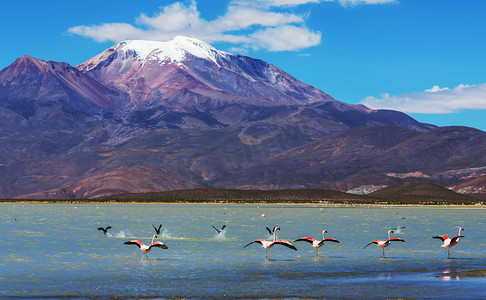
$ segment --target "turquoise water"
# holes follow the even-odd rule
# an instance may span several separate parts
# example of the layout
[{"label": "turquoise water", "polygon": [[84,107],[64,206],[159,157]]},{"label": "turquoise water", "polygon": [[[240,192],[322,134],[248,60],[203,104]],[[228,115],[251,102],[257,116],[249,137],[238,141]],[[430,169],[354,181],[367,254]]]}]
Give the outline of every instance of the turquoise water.
[{"label": "turquoise water", "polygon": [[[361,298],[486,298],[486,277],[471,277],[457,276],[458,271],[486,269],[486,209],[477,208],[390,207],[386,208],[339,207],[206,205],[106,204],[0,204],[0,230],[2,238],[0,245],[0,297],[7,298],[182,298]],[[315,249],[305,242],[295,242],[298,252],[278,245],[269,250],[270,260],[265,260],[265,250],[257,244],[242,248],[248,243],[258,238],[271,239],[265,227],[279,226],[278,238],[292,241],[305,235],[320,239],[323,228],[329,232],[325,236],[339,239],[340,243],[329,243],[320,249],[320,258],[315,258]],[[149,260],[142,260],[142,253],[135,245],[124,245],[125,240],[136,239],[148,244],[155,232],[151,225],[164,224],[159,239],[168,246],[167,250],[155,248],[149,253]],[[395,227],[406,227],[393,236],[405,239],[405,243],[395,242],[387,248],[391,253],[382,259],[382,250],[375,245],[362,247],[374,239],[386,239],[388,230]],[[463,227],[465,237],[453,249],[449,260],[440,240],[430,238],[437,235],[457,236],[458,227]],[[97,227],[113,226],[106,237]],[[211,226],[220,228],[224,223],[228,226],[221,236]]]}]

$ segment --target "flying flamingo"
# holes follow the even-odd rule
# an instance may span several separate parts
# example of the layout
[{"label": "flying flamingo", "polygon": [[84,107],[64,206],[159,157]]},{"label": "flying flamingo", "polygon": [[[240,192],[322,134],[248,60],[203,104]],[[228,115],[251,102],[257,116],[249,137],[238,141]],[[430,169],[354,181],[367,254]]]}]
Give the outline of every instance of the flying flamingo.
[{"label": "flying flamingo", "polygon": [[282,245],[294,250],[298,249],[292,244],[286,240],[281,240],[283,239],[277,240],[276,237],[276,231],[281,229],[278,227],[274,227],[273,232],[273,241],[269,241],[261,239],[258,239],[244,246],[244,248],[254,243],[258,243],[262,245],[263,246],[261,247],[266,249],[266,259],[269,259],[268,249],[272,248],[275,245]]},{"label": "flying flamingo", "polygon": [[464,230],[463,228],[459,228],[459,231],[458,235],[451,239],[446,235],[439,236],[435,236],[432,238],[440,239],[443,241],[443,245],[440,246],[442,247],[448,251],[448,258],[450,257],[451,253],[450,248],[457,244],[462,236],[463,238],[464,236],[460,234],[462,233],[460,232]]},{"label": "flying flamingo", "polygon": [[312,247],[316,248],[316,257],[320,258],[319,257],[319,248],[323,246],[324,245],[326,241],[338,243],[340,243],[337,239],[331,238],[325,238],[325,233],[327,233],[327,230],[323,230],[322,235],[323,236],[323,240],[321,241],[315,239],[311,237],[303,237],[296,240],[294,242],[300,241],[304,241],[309,243],[313,246]]},{"label": "flying flamingo", "polygon": [[212,226],[218,233],[219,235],[226,227],[226,225],[223,225],[220,230],[216,228],[216,227],[212,225]]},{"label": "flying flamingo", "polygon": [[103,231],[103,234],[106,235],[107,235],[107,231],[113,227],[110,226],[105,227],[107,228],[100,227],[96,229]]},{"label": "flying flamingo", "polygon": [[124,243],[124,244],[129,245],[133,244],[137,245],[144,254],[143,253],[142,259],[146,258],[148,261],[148,252],[150,252],[151,248],[154,247],[158,247],[164,249],[168,249],[168,248],[163,242],[157,241],[154,242],[155,238],[157,238],[157,235],[154,235],[152,239],[152,240],[151,244],[147,246],[142,242],[139,240],[132,240],[125,242]]},{"label": "flying flamingo", "polygon": [[371,244],[376,244],[383,249],[383,257],[385,257],[385,251],[389,254],[388,250],[384,249],[390,245],[390,242],[395,241],[405,242],[406,241],[400,238],[392,238],[391,239],[390,234],[393,233],[393,230],[389,230],[388,233],[388,238],[386,241],[376,240],[373,241],[367,244],[363,249],[370,245]]},{"label": "flying flamingo", "polygon": [[160,223],[158,228],[156,227],[152,224],[152,225],[155,230],[157,235],[160,235],[160,230],[161,232],[162,223],[161,225]]}]

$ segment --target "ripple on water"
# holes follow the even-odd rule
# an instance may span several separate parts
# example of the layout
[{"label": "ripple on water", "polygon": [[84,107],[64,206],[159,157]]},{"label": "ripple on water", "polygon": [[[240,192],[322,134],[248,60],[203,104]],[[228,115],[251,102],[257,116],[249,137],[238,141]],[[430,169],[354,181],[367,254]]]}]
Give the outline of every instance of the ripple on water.
[{"label": "ripple on water", "polygon": [[[480,270],[484,270],[486,263],[486,237],[482,234],[485,227],[484,210],[400,208],[398,216],[396,208],[364,208],[277,206],[258,208],[254,206],[228,206],[226,210],[217,205],[98,205],[81,205],[76,209],[71,205],[29,205],[22,208],[3,205],[0,214],[8,213],[0,223],[0,228],[5,242],[0,254],[0,265],[3,271],[0,277],[0,297],[7,297],[110,297],[218,298],[373,298],[380,294],[383,298],[416,298],[415,290],[421,290],[424,298],[460,297],[465,294],[477,297],[486,281]],[[293,240],[302,236],[318,237],[325,228],[340,244],[325,245],[320,251],[321,258],[315,258],[315,250],[307,244],[297,245],[298,251],[276,246],[270,250],[270,260],[265,260],[265,250],[258,246],[242,248],[249,242],[258,238],[272,239],[264,227],[281,226],[278,237]],[[155,232],[150,224],[164,223],[159,239],[168,245],[169,250],[154,248],[149,254],[149,260],[142,260],[142,253],[137,247],[124,245],[124,240],[139,239],[146,244]],[[445,259],[445,250],[430,237],[445,232],[454,232],[459,223],[469,233],[453,250],[453,259]],[[387,230],[398,226],[406,226],[400,235],[406,242],[389,246],[390,254],[384,259],[379,247],[362,249],[370,240],[386,237]],[[219,235],[210,227],[214,224],[231,224]],[[101,235],[97,227],[109,224],[114,228],[105,236]],[[457,224],[443,224],[442,219],[456,220]],[[265,218],[259,217],[263,210],[267,213]]]}]

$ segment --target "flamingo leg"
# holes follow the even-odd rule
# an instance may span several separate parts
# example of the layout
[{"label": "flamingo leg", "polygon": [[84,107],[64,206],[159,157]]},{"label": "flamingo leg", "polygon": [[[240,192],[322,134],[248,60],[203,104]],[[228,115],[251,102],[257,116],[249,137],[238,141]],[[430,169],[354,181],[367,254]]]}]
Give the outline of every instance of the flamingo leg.
[{"label": "flamingo leg", "polygon": [[266,250],[266,259],[268,260],[269,259],[268,250],[267,248]]},{"label": "flamingo leg", "polygon": [[319,248],[316,248],[316,257],[319,258]]}]

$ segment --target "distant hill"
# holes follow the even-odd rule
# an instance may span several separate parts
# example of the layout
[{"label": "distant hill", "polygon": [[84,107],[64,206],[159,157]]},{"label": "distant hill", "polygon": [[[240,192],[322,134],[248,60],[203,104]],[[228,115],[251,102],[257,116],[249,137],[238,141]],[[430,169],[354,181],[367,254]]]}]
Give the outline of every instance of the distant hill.
[{"label": "distant hill", "polygon": [[478,199],[482,200],[486,200],[486,175],[482,175],[482,176],[464,181],[457,184],[449,188],[456,192]]},{"label": "distant hill", "polygon": [[371,203],[372,200],[364,196],[350,194],[342,192],[329,190],[311,189],[263,190],[246,190],[224,189],[194,189],[190,190],[181,190],[156,193],[147,193],[123,194],[99,198],[98,200],[134,201],[149,202],[211,202],[216,203],[220,202],[245,203],[259,202],[272,203],[303,203],[320,202],[343,203]]},{"label": "distant hill", "polygon": [[369,194],[370,197],[387,200],[393,203],[426,204],[470,204],[477,203],[478,199],[457,193],[441,186],[431,183],[419,183],[407,182],[398,186],[390,186]]},{"label": "distant hill", "polygon": [[106,197],[98,198],[98,200],[107,201],[118,201],[125,202],[129,201],[138,202],[178,202],[249,203],[255,202],[274,203],[327,203],[331,204],[335,203],[348,204],[476,204],[479,200],[459,194],[435,184],[429,183],[416,183],[408,182],[399,186],[388,187],[368,195],[356,195],[332,190],[314,189],[261,190],[208,189],[202,189],[184,190],[153,193],[122,194]]}]

